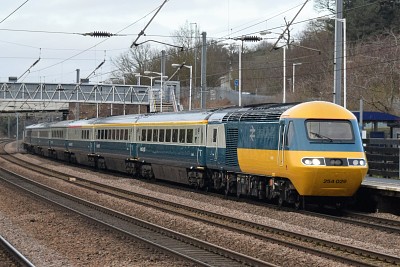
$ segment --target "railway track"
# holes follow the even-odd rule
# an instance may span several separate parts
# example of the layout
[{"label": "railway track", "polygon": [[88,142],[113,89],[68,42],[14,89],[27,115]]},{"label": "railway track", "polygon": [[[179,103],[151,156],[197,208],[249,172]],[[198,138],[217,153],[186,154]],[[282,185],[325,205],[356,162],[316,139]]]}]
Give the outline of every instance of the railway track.
[{"label": "railway track", "polygon": [[14,247],[7,241],[4,237],[0,236],[0,265],[2,266],[15,267],[34,267],[34,265],[24,256]]},{"label": "railway track", "polygon": [[115,231],[117,231],[146,244],[149,248],[160,250],[167,254],[195,263],[201,266],[276,266],[276,265],[253,258],[218,246],[184,235],[142,220],[129,216],[108,208],[84,200],[51,188],[22,176],[4,169],[0,167],[0,177],[9,183],[44,199],[88,218]]},{"label": "railway track", "polygon": [[[298,211],[304,214],[341,222],[343,222],[359,226],[366,227],[376,230],[385,231],[391,233],[400,234],[400,221],[379,218],[359,213],[347,211],[341,216],[331,215],[317,212],[307,211]],[[96,186],[96,190],[103,188],[107,188],[106,185],[98,183],[78,177],[77,177],[53,170],[45,168],[41,166],[37,166],[28,162],[18,158],[13,155],[6,152],[4,148],[6,141],[0,142],[0,156],[13,163],[36,172],[63,180],[75,183],[90,189],[92,186]],[[108,186],[108,190],[111,192],[117,188]],[[271,207],[277,209],[276,205],[270,205]],[[260,205],[257,201],[254,205]],[[293,211],[293,209],[286,209],[289,211]],[[266,205],[264,202],[262,205]]]},{"label": "railway track", "polygon": [[[400,258],[393,256],[344,245],[316,238],[306,236],[275,228],[214,213],[190,207],[140,194],[134,193],[77,177],[73,177],[53,171],[45,170],[41,170],[47,174],[96,191],[123,198],[136,203],[154,208],[177,215],[210,224],[233,231],[242,233],[267,242],[271,242],[295,249],[300,250],[320,256],[355,265],[374,266],[378,265],[383,266],[388,266],[400,264]],[[34,167],[34,169],[42,169],[40,168]]]}]

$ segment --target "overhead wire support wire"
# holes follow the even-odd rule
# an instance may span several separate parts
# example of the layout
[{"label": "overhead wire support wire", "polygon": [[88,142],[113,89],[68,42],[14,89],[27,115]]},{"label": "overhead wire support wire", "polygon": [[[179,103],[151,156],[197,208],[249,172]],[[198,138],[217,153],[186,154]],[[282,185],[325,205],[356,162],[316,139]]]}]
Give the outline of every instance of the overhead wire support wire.
[{"label": "overhead wire support wire", "polygon": [[162,8],[168,0],[164,0],[164,1],[153,16],[150,20],[146,25],[143,30],[141,30],[137,37],[130,47],[130,48],[134,48],[132,47],[136,46],[136,43],[141,36],[144,35],[145,31],[150,24]]},{"label": "overhead wire support wire", "polygon": [[[276,50],[276,46],[278,43],[284,36],[286,32],[293,23],[302,10],[308,2],[310,0],[306,0],[302,6],[291,21],[288,23],[287,23],[286,27],[275,43],[272,47],[270,51],[274,50],[275,48]],[[287,40],[288,42],[290,41],[288,40]]]},{"label": "overhead wire support wire", "polygon": [[27,0],[23,3],[17,8],[2,20],[1,19],[0,24],[10,17],[12,15],[17,11],[29,1],[30,0]]},{"label": "overhead wire support wire", "polygon": [[26,73],[30,73],[30,71],[41,59],[41,48],[40,51],[39,57],[26,71],[21,75],[17,78],[17,80],[21,79]]},{"label": "overhead wire support wire", "polygon": [[95,73],[105,62],[106,61],[104,58],[103,62],[102,62],[88,75],[86,79],[90,79],[88,78]]},{"label": "overhead wire support wire", "polygon": [[163,44],[169,46],[178,48],[182,51],[184,51],[184,47],[183,46],[179,46],[171,44],[170,44],[163,42],[155,40],[147,40],[141,43],[136,43],[132,44],[131,48],[136,47],[145,43],[150,42],[155,42],[161,44]]}]

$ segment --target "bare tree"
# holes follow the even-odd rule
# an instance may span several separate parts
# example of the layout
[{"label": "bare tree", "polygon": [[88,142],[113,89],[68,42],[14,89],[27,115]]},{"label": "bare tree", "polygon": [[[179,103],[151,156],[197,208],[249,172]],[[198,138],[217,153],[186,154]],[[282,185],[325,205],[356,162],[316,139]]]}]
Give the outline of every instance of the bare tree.
[{"label": "bare tree", "polygon": [[122,79],[124,77],[126,78],[126,82],[134,83],[136,79],[132,73],[141,73],[145,70],[152,69],[154,63],[153,59],[157,56],[157,52],[152,49],[151,48],[150,44],[146,43],[132,48],[127,53],[121,54],[121,56],[113,60],[113,64],[118,68],[113,73],[114,78],[118,78]]}]

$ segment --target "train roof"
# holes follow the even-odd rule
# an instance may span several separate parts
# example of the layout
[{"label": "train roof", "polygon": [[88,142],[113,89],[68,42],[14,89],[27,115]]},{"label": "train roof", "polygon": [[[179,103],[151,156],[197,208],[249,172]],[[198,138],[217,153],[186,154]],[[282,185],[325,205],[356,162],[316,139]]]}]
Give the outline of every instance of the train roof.
[{"label": "train roof", "polygon": [[102,124],[131,124],[135,123],[138,119],[139,118],[143,116],[142,114],[128,114],[130,115],[125,115],[113,116],[109,117],[99,118],[91,124],[97,124],[95,125]]},{"label": "train roof", "polygon": [[53,122],[48,124],[47,127],[54,128],[67,128],[70,124],[73,121],[71,120],[67,120],[65,121],[61,121]]},{"label": "train roof", "polygon": [[70,122],[68,126],[69,127],[80,127],[90,125],[97,121],[99,119],[97,118],[93,118],[89,119],[85,119],[81,120],[71,121]]},{"label": "train roof", "polygon": [[161,113],[145,114],[137,120],[137,124],[164,124],[173,123],[171,124],[181,123],[185,124],[192,123],[199,123],[206,122],[208,118],[213,112],[208,110],[206,111],[188,111],[176,113]]},{"label": "train roof", "polygon": [[221,122],[231,122],[256,121],[261,122],[278,121],[283,113],[289,109],[297,105],[299,103],[265,103],[267,104],[262,104],[250,106],[247,106],[243,108],[235,109],[228,111],[222,119]]},{"label": "train roof", "polygon": [[52,124],[49,122],[45,122],[43,123],[39,123],[30,125],[25,127],[27,129],[38,129],[47,128]]},{"label": "train roof", "polygon": [[345,108],[339,105],[330,102],[322,101],[312,101],[310,102],[305,102],[297,105],[289,109],[282,114],[282,117],[289,118],[293,118],[316,119],[331,119],[333,118],[338,119],[353,120],[357,120],[354,114]]}]

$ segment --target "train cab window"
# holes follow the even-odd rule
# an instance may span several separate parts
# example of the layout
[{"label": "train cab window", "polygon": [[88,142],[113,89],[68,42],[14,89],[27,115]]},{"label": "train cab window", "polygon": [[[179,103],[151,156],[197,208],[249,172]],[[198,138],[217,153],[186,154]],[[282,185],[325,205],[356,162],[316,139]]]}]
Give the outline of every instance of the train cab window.
[{"label": "train cab window", "polygon": [[171,135],[172,137],[171,133],[171,129],[166,129],[165,138],[165,142],[171,142]]},{"label": "train cab window", "polygon": [[154,129],[153,132],[153,141],[156,142],[158,141],[158,129]]},{"label": "train cab window", "polygon": [[142,129],[141,134],[141,141],[146,141],[146,133],[147,133],[146,129]]},{"label": "train cab window", "polygon": [[159,142],[164,142],[164,136],[165,130],[164,129],[160,129],[159,132]]},{"label": "train cab window", "polygon": [[148,129],[147,132],[147,139],[145,140],[150,141],[152,140],[152,129]]},{"label": "train cab window", "polygon": [[186,143],[190,143],[189,144],[193,143],[193,131],[194,133],[193,129],[187,129],[186,136]]},{"label": "train cab window", "polygon": [[342,120],[308,120],[305,122],[306,126],[307,134],[308,138],[312,141],[323,142],[354,142],[354,135],[350,121]]},{"label": "train cab window", "polygon": [[287,135],[286,138],[286,146],[289,148],[293,145],[294,141],[295,134],[294,129],[294,125],[292,121],[290,121],[288,125],[288,128],[286,134]]},{"label": "train cab window", "polygon": [[185,143],[186,135],[186,130],[184,129],[180,129],[179,132],[179,143]]},{"label": "train cab window", "polygon": [[175,142],[175,144],[178,140],[178,132],[179,134],[178,129],[173,129],[172,132],[172,142]]}]

